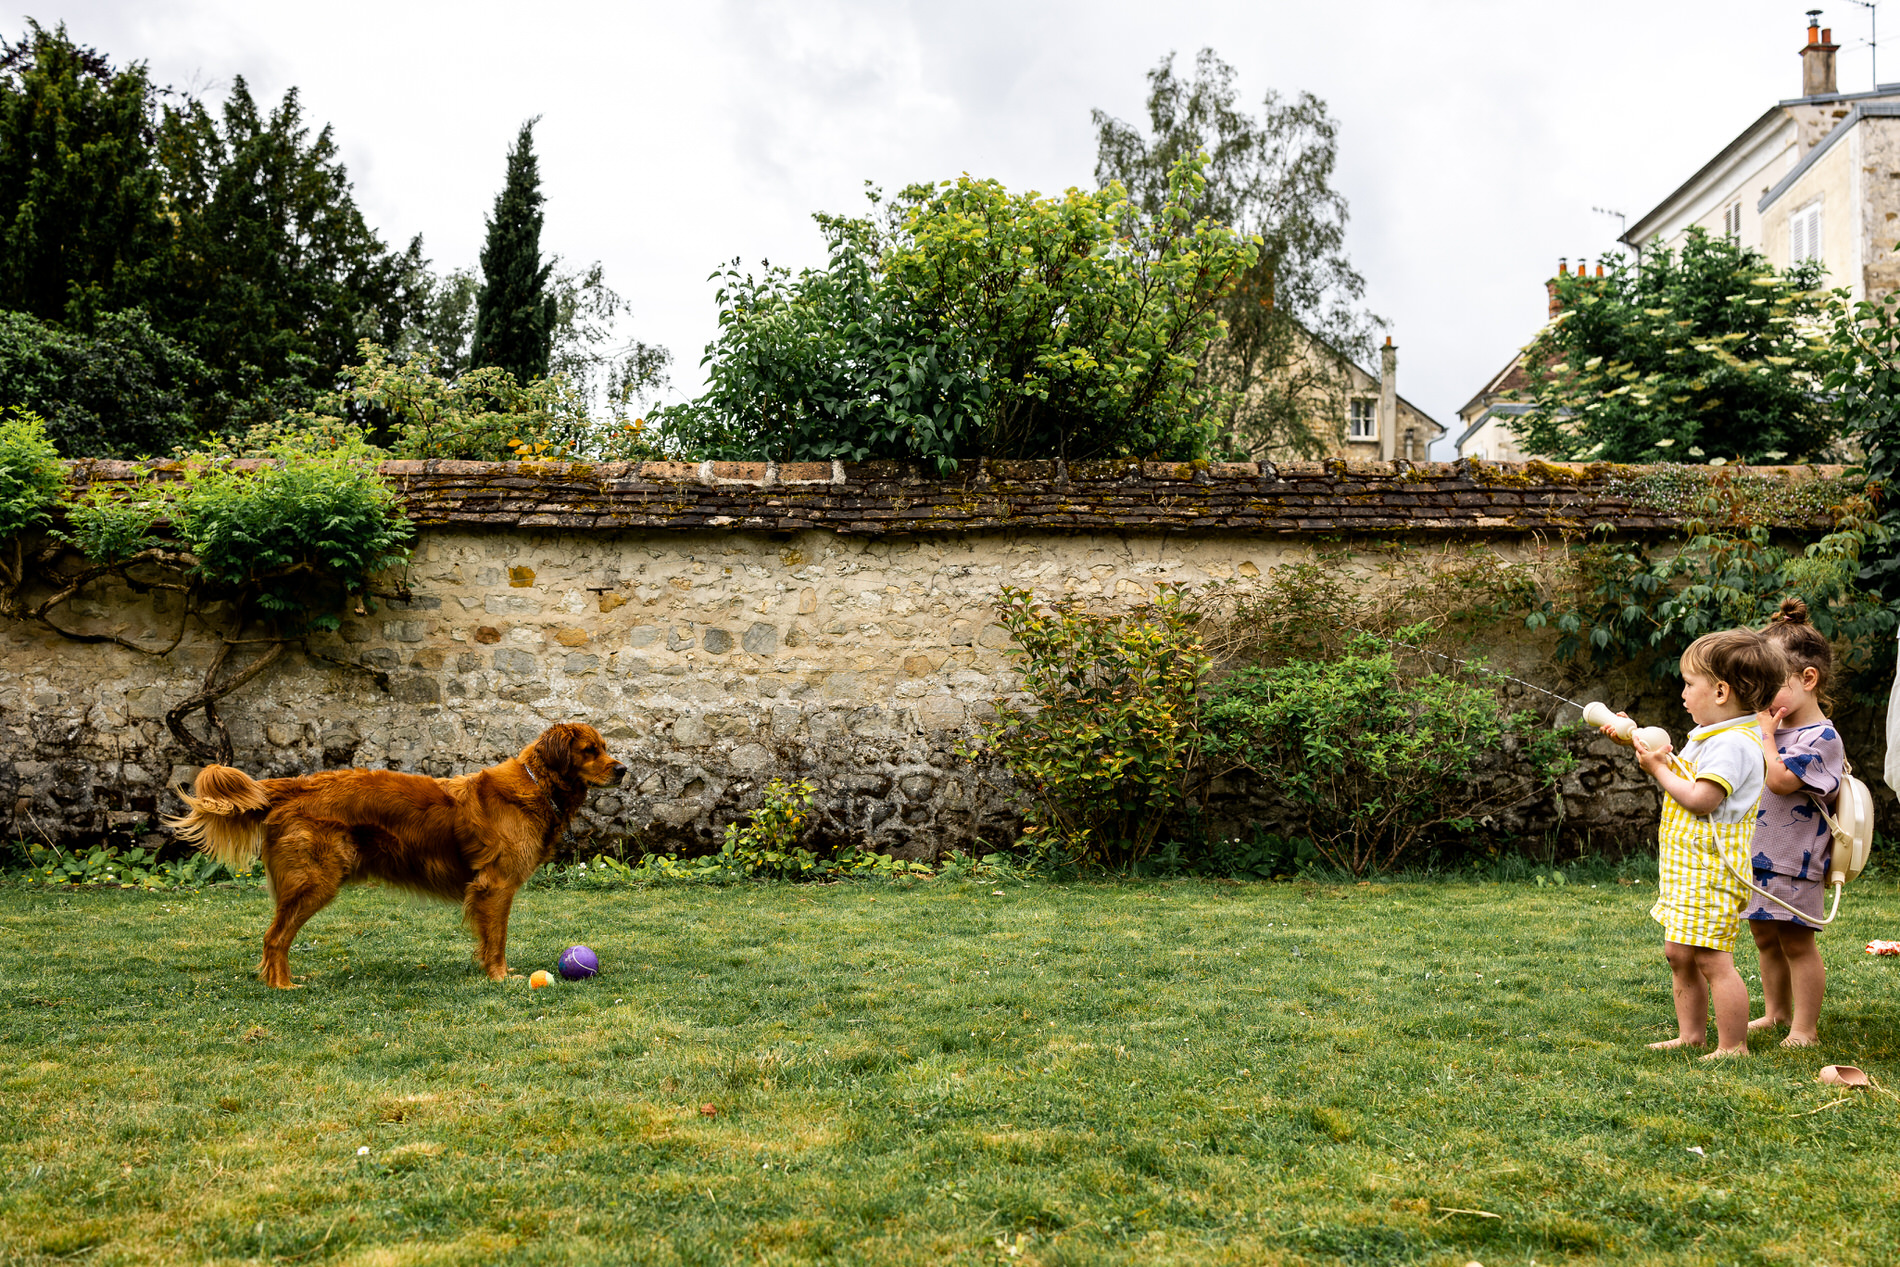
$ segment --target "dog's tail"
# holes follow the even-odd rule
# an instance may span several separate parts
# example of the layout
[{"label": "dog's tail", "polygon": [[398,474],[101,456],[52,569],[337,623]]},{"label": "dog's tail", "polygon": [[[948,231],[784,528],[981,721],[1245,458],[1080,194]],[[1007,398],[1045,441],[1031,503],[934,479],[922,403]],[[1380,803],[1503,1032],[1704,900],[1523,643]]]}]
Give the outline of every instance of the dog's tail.
[{"label": "dog's tail", "polygon": [[208,765],[198,773],[192,793],[178,792],[190,811],[184,815],[163,819],[177,836],[225,864],[234,872],[247,870],[262,851],[265,836],[264,819],[270,807],[269,795],[263,785],[248,775],[231,767]]}]

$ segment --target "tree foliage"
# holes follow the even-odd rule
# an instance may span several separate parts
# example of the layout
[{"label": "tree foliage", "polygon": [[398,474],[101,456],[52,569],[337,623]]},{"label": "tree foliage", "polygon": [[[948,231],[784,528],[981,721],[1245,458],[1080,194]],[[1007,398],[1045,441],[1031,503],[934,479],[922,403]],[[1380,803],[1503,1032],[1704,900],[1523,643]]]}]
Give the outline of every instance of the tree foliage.
[{"label": "tree foliage", "polygon": [[1217,303],[1252,261],[1255,245],[1232,231],[1189,214],[1203,188],[1199,157],[1175,166],[1170,197],[1156,214],[1142,212],[1119,185],[1051,197],[1009,193],[999,182],[969,178],[909,188],[881,220],[819,216],[831,250],[828,268],[798,273],[768,268],[761,277],[730,269],[720,278],[721,332],[704,357],[710,387],[700,400],[666,413],[666,432],[685,452],[723,458],[913,457],[950,469],[965,456],[1085,458],[1135,453],[1187,459],[1207,453],[1211,434],[1198,359],[1222,328]]},{"label": "tree foliage", "polygon": [[1647,251],[1637,265],[1615,257],[1603,277],[1560,276],[1554,283],[1562,311],[1523,352],[1535,408],[1513,424],[1525,450],[1569,460],[1759,462],[1805,461],[1823,455],[1836,431],[1820,389],[1828,358],[1823,328],[1826,298],[1814,292],[1819,266],[1807,264],[1779,273],[1758,253],[1692,227],[1680,250]]},{"label": "tree foliage", "polygon": [[196,348],[235,411],[231,421],[258,420],[304,404],[331,382],[365,336],[393,343],[417,313],[416,281],[423,264],[419,238],[402,255],[388,251],[362,218],[328,126],[311,135],[295,88],[272,111],[263,112],[240,76],[216,113],[197,99],[166,107],[157,148],[178,230],[153,307],[160,328]]},{"label": "tree foliage", "polygon": [[0,310],[0,402],[38,412],[45,417],[48,435],[65,456],[127,458],[163,453],[204,433],[211,412],[203,386],[211,373],[190,348],[160,333],[142,310],[123,310],[101,314],[87,334],[18,312]]},{"label": "tree foliage", "polygon": [[1257,118],[1240,107],[1233,68],[1210,49],[1201,49],[1190,78],[1176,75],[1172,53],[1149,72],[1148,134],[1100,110],[1092,112],[1098,139],[1096,180],[1104,186],[1119,180],[1142,209],[1158,215],[1171,197],[1170,173],[1177,164],[1206,152],[1205,183],[1187,210],[1191,220],[1206,219],[1261,239],[1257,256],[1218,306],[1227,329],[1199,361],[1200,401],[1232,445],[1260,456],[1309,456],[1325,452],[1343,433],[1351,359],[1369,359],[1378,319],[1360,309],[1365,285],[1344,249],[1348,204],[1332,183],[1337,159],[1337,126],[1322,100],[1303,92],[1290,101],[1269,90]]},{"label": "tree foliage", "polygon": [[537,157],[533,148],[533,129],[537,120],[524,122],[508,155],[504,186],[487,221],[487,237],[481,253],[482,285],[478,293],[470,353],[471,366],[495,366],[506,370],[523,384],[548,375],[554,330],[559,318],[558,299],[547,290],[553,262],[543,262],[539,245],[544,216]]},{"label": "tree foliage", "polygon": [[72,43],[62,23],[50,32],[30,19],[20,40],[0,45],[0,307],[87,330],[99,312],[138,303],[148,292],[155,260],[167,250],[170,228],[163,216],[162,184],[151,149],[153,90],[143,64],[115,70],[101,53]]}]

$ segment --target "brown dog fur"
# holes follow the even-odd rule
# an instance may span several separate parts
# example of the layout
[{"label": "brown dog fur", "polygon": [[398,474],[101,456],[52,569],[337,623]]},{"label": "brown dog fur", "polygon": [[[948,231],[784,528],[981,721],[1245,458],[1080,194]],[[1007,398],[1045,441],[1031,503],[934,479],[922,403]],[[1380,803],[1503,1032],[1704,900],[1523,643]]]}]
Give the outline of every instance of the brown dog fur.
[{"label": "brown dog fur", "polygon": [[274,988],[293,988],[287,953],[302,926],[349,882],[376,878],[417,892],[461,902],[476,939],[476,957],[492,980],[505,979],[507,920],[516,891],[546,861],[591,787],[619,784],[627,772],[592,726],[564,724],[551,727],[516,757],[467,776],[441,778],[366,769],[336,770],[298,777],[257,780],[231,767],[207,766],[198,774],[192,794],[179,793],[190,813],[166,820],[179,836],[239,871],[261,855],[276,910],[265,941],[259,977]]}]

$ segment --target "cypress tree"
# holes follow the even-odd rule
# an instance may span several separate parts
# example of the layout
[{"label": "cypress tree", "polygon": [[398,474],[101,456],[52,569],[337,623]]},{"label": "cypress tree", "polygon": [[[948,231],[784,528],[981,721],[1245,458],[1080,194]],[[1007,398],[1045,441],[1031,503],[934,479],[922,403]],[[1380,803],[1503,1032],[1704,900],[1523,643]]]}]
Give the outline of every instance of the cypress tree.
[{"label": "cypress tree", "polygon": [[556,319],[556,298],[546,291],[552,265],[541,263],[540,242],[543,214],[537,162],[532,145],[532,130],[538,118],[524,123],[508,156],[505,183],[487,223],[487,235],[480,259],[483,276],[470,355],[471,367],[496,366],[509,370],[521,383],[547,376]]}]

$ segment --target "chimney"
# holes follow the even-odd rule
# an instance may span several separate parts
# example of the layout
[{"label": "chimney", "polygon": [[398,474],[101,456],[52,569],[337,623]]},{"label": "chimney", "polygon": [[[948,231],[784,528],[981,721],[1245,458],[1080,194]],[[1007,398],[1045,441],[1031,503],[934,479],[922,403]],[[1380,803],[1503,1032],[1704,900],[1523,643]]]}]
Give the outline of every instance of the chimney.
[{"label": "chimney", "polygon": [[1819,28],[1818,19],[1821,9],[1807,11],[1810,21],[1807,33],[1807,44],[1801,49],[1803,97],[1837,94],[1836,55],[1839,46],[1831,42],[1831,28]]},{"label": "chimney", "polygon": [[1389,334],[1381,351],[1380,374],[1380,392],[1378,410],[1378,425],[1382,459],[1390,461],[1397,455],[1397,438],[1396,349]]},{"label": "chimney", "polygon": [[[1562,302],[1558,295],[1554,278],[1546,281],[1547,299],[1547,319],[1554,320],[1562,310]],[[1560,258],[1558,276],[1568,275],[1567,258]]]}]

